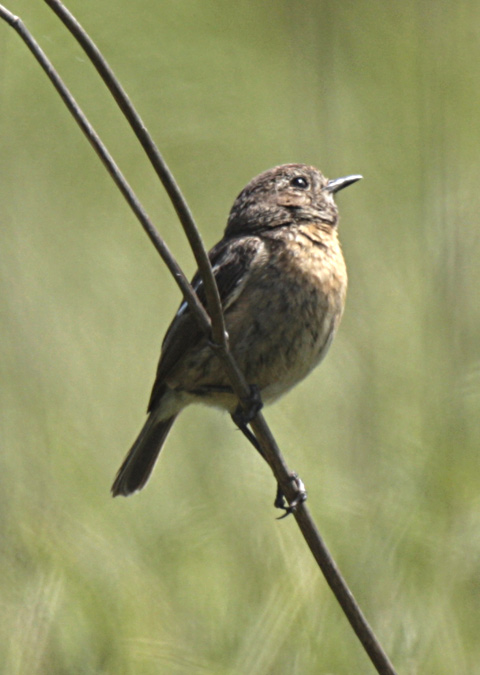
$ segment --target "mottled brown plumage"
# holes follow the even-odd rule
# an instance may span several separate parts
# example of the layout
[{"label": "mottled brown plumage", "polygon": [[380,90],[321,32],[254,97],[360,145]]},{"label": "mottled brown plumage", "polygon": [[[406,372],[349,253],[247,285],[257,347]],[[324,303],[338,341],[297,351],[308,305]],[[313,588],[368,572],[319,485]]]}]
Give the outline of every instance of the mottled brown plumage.
[{"label": "mottled brown plumage", "polygon": [[[249,383],[258,387],[265,403],[275,400],[304,378],[323,358],[332,340],[342,315],[347,287],[347,273],[337,234],[338,211],[333,197],[334,193],[359,179],[356,175],[329,182],[315,167],[298,164],[288,164],[266,171],[248,184],[234,202],[223,238],[209,253],[220,294],[232,353]],[[228,379],[186,304],[182,303],[166,334],[148,409],[149,417],[121,467],[112,487],[113,495],[128,495],[144,486],[176,416],[187,404],[199,402],[226,409],[233,414],[239,402],[229,387]],[[200,299],[204,303],[203,284],[197,273],[192,282]]]}]

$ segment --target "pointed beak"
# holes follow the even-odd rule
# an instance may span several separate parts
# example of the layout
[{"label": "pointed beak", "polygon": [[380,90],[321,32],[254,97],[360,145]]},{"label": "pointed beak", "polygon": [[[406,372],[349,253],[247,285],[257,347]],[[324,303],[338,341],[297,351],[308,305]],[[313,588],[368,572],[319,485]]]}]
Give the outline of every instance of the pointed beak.
[{"label": "pointed beak", "polygon": [[335,193],[349,186],[363,178],[361,175],[352,175],[344,177],[335,179],[329,181],[325,189],[332,193]]}]

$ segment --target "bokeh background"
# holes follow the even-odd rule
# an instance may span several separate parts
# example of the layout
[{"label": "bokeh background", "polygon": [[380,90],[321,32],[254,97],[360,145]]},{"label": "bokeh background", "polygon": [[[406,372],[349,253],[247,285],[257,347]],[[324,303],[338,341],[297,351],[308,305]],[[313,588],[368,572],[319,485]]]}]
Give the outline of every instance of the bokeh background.
[{"label": "bokeh background", "polygon": [[[480,674],[480,269],[480,5],[476,2],[284,1],[146,0],[93,3],[71,0],[68,5],[97,42],[131,96],[186,195],[209,247],[219,239],[234,197],[251,177],[279,162],[315,163],[330,177],[360,172],[366,179],[339,196],[342,241],[349,268],[350,288],[345,319],[327,360],[309,379],[265,413],[289,463],[306,481],[310,507],[327,542],[379,638],[401,673]],[[201,408],[187,410],[176,424],[149,486],[135,498],[111,500],[108,489],[118,466],[142,424],[162,337],[181,296],[167,271],[46,78],[13,30],[0,24],[0,668],[2,673],[209,674],[349,674],[374,672],[298,533],[294,518],[275,522],[273,477],[225,414]],[[106,142],[186,271],[194,273],[192,258],[168,200],[122,118],[86,58],[43,2],[12,0],[6,6],[22,17],[51,58]]]}]

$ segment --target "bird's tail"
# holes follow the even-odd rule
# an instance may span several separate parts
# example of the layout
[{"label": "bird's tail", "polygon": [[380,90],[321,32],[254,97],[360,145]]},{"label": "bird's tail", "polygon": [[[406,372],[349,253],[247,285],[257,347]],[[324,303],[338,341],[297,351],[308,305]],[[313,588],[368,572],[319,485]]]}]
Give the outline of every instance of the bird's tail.
[{"label": "bird's tail", "polygon": [[111,491],[114,497],[120,495],[127,496],[134,492],[142,489],[146,483],[153,469],[155,463],[172,425],[175,420],[176,414],[162,421],[156,420],[154,415],[150,414],[137,439],[129,451],[116,476],[112,486]]}]

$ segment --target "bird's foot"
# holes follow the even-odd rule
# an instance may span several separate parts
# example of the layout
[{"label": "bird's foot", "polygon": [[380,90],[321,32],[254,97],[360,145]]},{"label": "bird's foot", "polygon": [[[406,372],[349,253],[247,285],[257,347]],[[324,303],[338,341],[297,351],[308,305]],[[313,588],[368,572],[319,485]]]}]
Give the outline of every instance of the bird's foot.
[{"label": "bird's foot", "polygon": [[307,499],[307,493],[303,482],[295,472],[293,472],[290,477],[290,481],[294,484],[296,491],[295,499],[288,504],[282,491],[278,484],[276,496],[274,503],[275,508],[282,509],[286,512],[276,519],[282,519],[295,512],[299,504],[304,503]]}]

